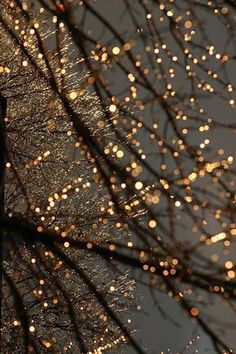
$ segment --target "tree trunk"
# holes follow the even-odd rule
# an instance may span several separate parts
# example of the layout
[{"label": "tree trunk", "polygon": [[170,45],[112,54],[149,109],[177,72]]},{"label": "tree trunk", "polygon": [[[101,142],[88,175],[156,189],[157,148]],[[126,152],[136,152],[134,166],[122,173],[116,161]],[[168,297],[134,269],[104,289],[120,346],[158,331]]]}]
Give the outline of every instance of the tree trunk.
[{"label": "tree trunk", "polygon": [[5,165],[5,153],[6,149],[5,144],[5,120],[7,108],[7,101],[5,97],[3,97],[0,91],[0,271],[1,275],[0,280],[0,302],[1,308],[0,312],[2,309],[2,260],[3,238],[3,233],[4,231],[1,226],[1,217],[3,216],[4,212],[4,187]]},{"label": "tree trunk", "polygon": [[5,120],[7,108],[7,101],[5,97],[0,93],[0,217],[2,217],[4,212],[4,185],[5,165]]}]

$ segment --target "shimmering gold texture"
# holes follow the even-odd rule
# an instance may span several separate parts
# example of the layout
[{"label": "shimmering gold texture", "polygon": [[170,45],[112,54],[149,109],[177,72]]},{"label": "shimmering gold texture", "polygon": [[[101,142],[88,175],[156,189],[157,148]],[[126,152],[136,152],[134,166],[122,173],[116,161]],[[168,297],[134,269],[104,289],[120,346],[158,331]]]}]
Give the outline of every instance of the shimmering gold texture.
[{"label": "shimmering gold texture", "polygon": [[[213,293],[225,304],[235,310],[234,300],[236,296],[235,267],[233,249],[236,233],[235,210],[235,164],[233,150],[229,152],[218,138],[220,128],[231,136],[236,127],[230,118],[236,107],[235,80],[229,75],[235,60],[234,45],[236,11],[228,1],[120,1],[130,27],[124,35],[122,26],[117,29],[110,19],[99,13],[99,1],[10,1],[1,1],[0,28],[0,92],[7,100],[7,114],[3,121],[6,134],[6,154],[4,164],[5,220],[3,311],[3,323],[4,353],[23,353],[27,347],[28,352],[83,353],[102,353],[110,349],[120,353],[129,341],[140,354],[131,337],[129,311],[133,311],[134,285],[131,274],[120,272],[119,264],[131,269],[138,268],[146,274],[154,300],[159,304],[153,289],[160,290],[180,304],[188,314],[212,339],[217,350],[231,350],[222,338],[218,338],[205,315],[204,307]],[[109,39],[85,27],[71,15],[84,12],[95,21],[93,26],[104,27]],[[207,23],[209,18],[226,31],[223,46],[209,37]],[[218,112],[208,112],[206,98],[216,105],[223,105],[227,118],[217,116]],[[119,76],[119,85],[112,81]]]}]

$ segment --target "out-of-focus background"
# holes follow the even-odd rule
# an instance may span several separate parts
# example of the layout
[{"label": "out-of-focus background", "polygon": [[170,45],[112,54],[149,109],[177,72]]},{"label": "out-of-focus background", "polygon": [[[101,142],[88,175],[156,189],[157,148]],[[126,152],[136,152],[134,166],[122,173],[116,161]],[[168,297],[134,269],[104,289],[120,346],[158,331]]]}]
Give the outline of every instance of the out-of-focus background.
[{"label": "out-of-focus background", "polygon": [[[130,316],[133,326],[136,330],[135,338],[150,354],[165,353],[216,353],[208,336],[200,330],[194,319],[190,319],[186,314],[174,301],[164,294],[158,292],[158,306],[153,300],[148,287],[141,284],[149,281],[144,276],[135,274],[142,282],[137,284],[136,290],[138,302],[143,307]],[[148,46],[150,39],[145,31],[146,21],[146,15],[138,8],[133,8],[140,23],[144,24],[144,32],[140,26],[140,35],[136,34],[131,24],[130,17],[126,10],[125,1],[109,0],[98,0],[90,3],[94,8],[99,13],[127,40],[133,39],[135,51],[142,56],[145,55],[143,43],[141,37],[144,36]],[[224,329],[224,333],[218,333],[232,348],[236,348],[236,339],[235,335],[236,327],[235,316],[229,308],[220,301],[213,298],[210,305],[205,308],[205,312],[214,327],[214,322],[218,321]],[[104,43],[108,43],[110,48],[114,47],[119,44],[108,29],[94,16],[88,13],[85,17],[81,6],[81,12],[71,14],[75,23],[79,23],[83,20],[83,29],[87,30],[90,36]],[[201,104],[217,121],[225,123],[230,122],[235,122],[235,111],[225,104],[215,95],[207,95],[207,99],[203,96]],[[212,14],[195,9],[197,14],[204,25],[209,39],[218,49],[223,51],[227,34],[216,20]],[[235,133],[222,129],[210,134],[212,147],[216,152],[220,147],[229,155],[235,155]],[[114,93],[119,97],[124,97],[127,89],[126,80],[120,73],[119,69],[104,65],[103,73]],[[188,90],[188,84],[184,78],[177,77],[183,93]],[[228,72],[231,82],[236,82],[235,69],[231,64]],[[143,111],[142,116],[147,123],[151,118],[148,111]],[[183,237],[188,237],[188,220]],[[131,348],[125,351],[131,354],[135,351]],[[129,6],[136,6],[137,2],[133,4],[128,0]],[[212,225],[212,235],[216,231]],[[164,26],[158,20],[157,25]],[[219,246],[219,254],[223,251]],[[173,42],[173,49],[177,44]],[[162,309],[165,315],[161,315]],[[162,63],[164,67],[168,64]],[[152,163],[155,164],[155,158]]]}]

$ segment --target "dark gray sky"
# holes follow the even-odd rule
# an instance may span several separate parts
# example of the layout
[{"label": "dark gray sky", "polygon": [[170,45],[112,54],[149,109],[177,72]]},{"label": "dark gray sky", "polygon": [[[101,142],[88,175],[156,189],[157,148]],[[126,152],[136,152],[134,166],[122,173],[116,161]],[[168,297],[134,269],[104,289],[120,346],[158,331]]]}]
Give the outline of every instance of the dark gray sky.
[{"label": "dark gray sky", "polygon": [[[160,305],[174,321],[176,325],[172,323],[168,318],[163,318],[152,300],[149,290],[144,286],[137,284],[137,296],[142,304],[142,310],[134,314],[132,321],[137,331],[135,336],[149,354],[167,353],[175,353],[180,352],[191,339],[200,336],[196,343],[183,353],[194,353],[197,349],[199,353],[209,353],[213,354],[214,350],[208,337],[197,326],[195,321],[190,319],[177,304],[166,296],[159,293],[158,298],[160,301]],[[93,4],[96,8],[108,21],[114,25],[118,32],[122,32],[126,38],[129,38],[132,29],[128,18],[125,14],[125,9],[123,5],[123,1],[113,0],[100,0]],[[227,322],[228,321],[232,322],[235,326],[230,328],[226,328],[225,333],[219,333],[232,347],[236,347],[235,329],[236,323],[234,316],[227,308],[218,301],[213,300],[212,305],[206,309],[206,313]],[[213,97],[208,100],[203,100],[202,105],[218,120],[224,122],[235,121],[234,111],[222,104],[220,100]],[[229,154],[234,155],[235,149],[235,139],[234,135],[225,130],[221,130],[214,133],[211,137],[214,149],[216,150],[222,146]],[[225,35],[221,28],[216,28],[217,24],[212,16],[206,16],[207,33],[213,42],[220,48],[222,47],[222,39]],[[105,42],[111,38],[109,33],[103,30],[99,23],[93,18],[86,18],[88,28],[101,39],[101,42]],[[124,88],[123,83],[118,71],[108,71],[107,76],[118,94]],[[141,40],[137,39],[135,44],[137,51],[142,54],[143,48]],[[235,82],[235,73],[232,66],[229,70],[230,79]],[[130,348],[125,352],[128,354],[134,353],[134,349]],[[117,44],[115,41],[111,40],[111,47]],[[183,91],[185,86],[183,82]]]},{"label": "dark gray sky", "polygon": [[[152,354],[165,353],[174,353],[181,352],[188,342],[199,335],[201,336],[195,343],[184,351],[185,354],[192,353],[209,353],[213,354],[214,350],[212,344],[207,336],[197,326],[195,321],[190,319],[179,306],[165,295],[158,293],[158,298],[160,305],[167,314],[175,323],[174,325],[168,318],[163,318],[157,307],[154,303],[147,287],[137,284],[137,298],[142,305],[142,311],[138,311],[133,314],[132,322],[137,331],[135,335],[136,339],[141,343],[148,353]],[[123,1],[113,0],[100,0],[91,3],[96,9],[100,13],[115,27],[118,32],[123,34],[124,38],[134,37],[132,28],[129,17],[127,16]],[[206,308],[206,314],[213,316],[225,322],[228,321],[235,324],[228,328],[226,326],[224,333],[219,333],[219,337],[223,335],[225,341],[236,348],[236,339],[235,335],[236,323],[234,316],[231,311],[218,300],[213,300],[211,305]],[[217,120],[221,122],[235,122],[235,111],[224,104],[216,96],[212,96],[208,100],[203,99],[201,103],[204,108]],[[220,26],[213,15],[202,17],[202,13],[198,12],[199,17],[206,28],[206,32],[210,42],[214,43],[219,51],[223,51],[226,35],[224,28]],[[235,155],[235,135],[227,130],[219,130],[210,135],[212,146],[215,151],[222,147],[229,155]],[[92,34],[95,38],[100,39],[102,43],[109,42],[110,48],[118,44],[95,18],[88,15],[85,20],[85,26]],[[112,70],[104,67],[104,72],[110,83],[112,83],[113,92],[116,92],[118,97],[124,88],[124,80],[120,75],[118,70]],[[137,53],[144,54],[141,37],[135,36],[135,49]],[[228,74],[231,82],[236,83],[235,68],[229,65],[229,69]],[[178,77],[179,83],[179,87],[182,87],[183,92],[188,90],[186,82]],[[77,22],[82,14],[82,10],[80,14],[74,14],[74,20]],[[140,23],[145,21],[144,14],[140,12]],[[134,353],[134,350],[131,348],[124,352],[128,354]],[[150,118],[146,112],[145,118],[148,122]],[[129,1],[130,4],[136,4],[136,2]],[[173,41],[173,47],[177,45]],[[212,233],[215,232],[213,225]]]}]

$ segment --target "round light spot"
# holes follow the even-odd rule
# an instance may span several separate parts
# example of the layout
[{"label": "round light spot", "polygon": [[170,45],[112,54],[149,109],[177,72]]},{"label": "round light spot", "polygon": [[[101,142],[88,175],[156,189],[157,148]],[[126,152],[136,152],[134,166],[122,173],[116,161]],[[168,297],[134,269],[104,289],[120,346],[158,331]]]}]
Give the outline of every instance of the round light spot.
[{"label": "round light spot", "polygon": [[199,309],[195,307],[192,307],[190,311],[191,315],[191,316],[195,317],[199,315]]},{"label": "round light spot", "polygon": [[124,152],[122,150],[118,150],[116,154],[116,155],[118,158],[122,158],[124,156]]},{"label": "round light spot", "polygon": [[109,106],[109,111],[113,113],[115,113],[117,109],[116,105],[112,104]]},{"label": "round light spot", "polygon": [[150,228],[155,228],[157,225],[156,221],[152,219],[153,220],[150,220],[148,225],[149,225]]},{"label": "round light spot", "polygon": [[143,183],[139,181],[135,183],[135,187],[137,190],[141,190],[143,187]]},{"label": "round light spot", "polygon": [[114,55],[118,55],[120,52],[120,48],[118,47],[113,47],[112,52]]},{"label": "round light spot", "polygon": [[192,27],[192,22],[190,20],[186,20],[188,21],[185,21],[184,25],[186,29],[191,29]]},{"label": "round light spot", "polygon": [[78,95],[77,96],[77,92],[73,91],[71,93],[70,91],[69,97],[71,100],[75,100],[76,99]]},{"label": "round light spot", "polygon": [[233,263],[231,261],[227,261],[226,263],[225,261],[225,266],[227,269],[231,269],[233,267]]}]

